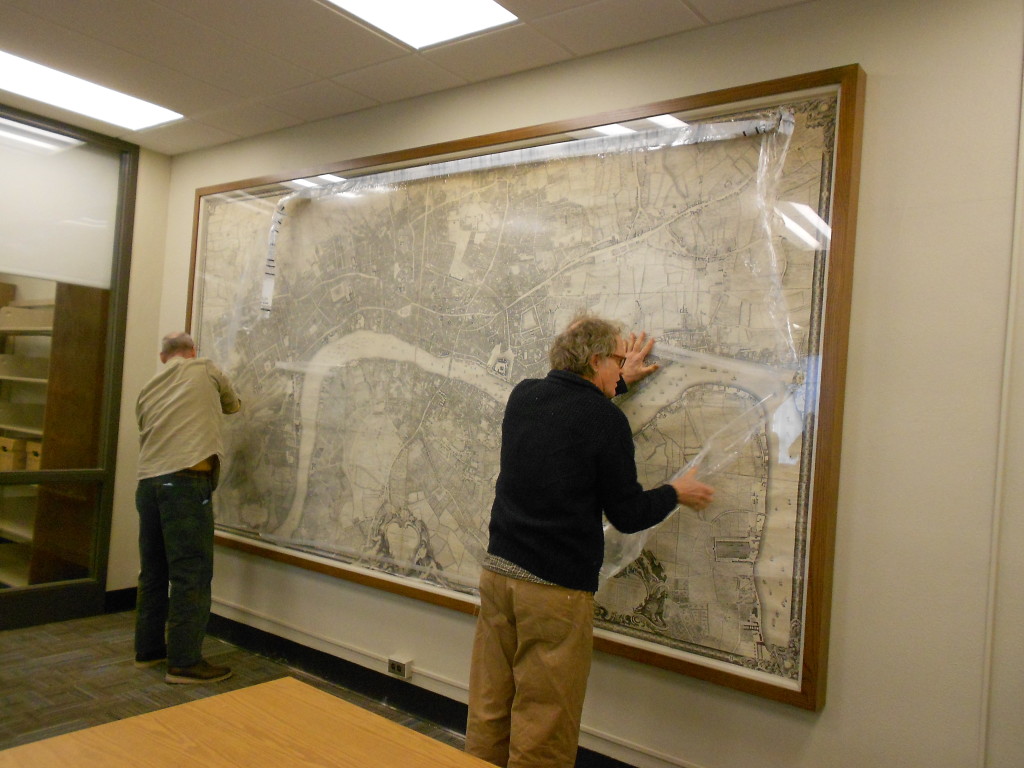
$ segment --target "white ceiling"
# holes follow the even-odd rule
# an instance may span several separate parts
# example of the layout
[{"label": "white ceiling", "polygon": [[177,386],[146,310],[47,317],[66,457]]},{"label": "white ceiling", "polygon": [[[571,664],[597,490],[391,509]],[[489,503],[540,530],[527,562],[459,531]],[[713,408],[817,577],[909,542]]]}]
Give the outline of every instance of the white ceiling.
[{"label": "white ceiling", "polygon": [[155,151],[172,155],[585,56],[806,1],[802,0],[499,0],[520,22],[488,33],[416,51],[345,14],[325,0],[0,0],[0,49],[182,113],[185,119],[142,131],[128,131],[0,90],[1,103],[125,139]]}]

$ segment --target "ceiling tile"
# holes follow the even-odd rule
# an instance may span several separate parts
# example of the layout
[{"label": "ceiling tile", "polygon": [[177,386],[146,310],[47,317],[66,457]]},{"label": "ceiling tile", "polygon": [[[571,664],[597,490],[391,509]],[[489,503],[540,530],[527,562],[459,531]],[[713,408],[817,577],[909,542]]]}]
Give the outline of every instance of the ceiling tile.
[{"label": "ceiling tile", "polygon": [[550,15],[583,6],[595,4],[595,0],[496,0],[499,4],[515,15],[521,20],[528,21],[544,16]]},{"label": "ceiling tile", "polygon": [[704,25],[703,21],[680,0],[600,0],[582,7],[539,19],[531,24],[544,34],[579,55],[587,55],[673,34]]},{"label": "ceiling tile", "polygon": [[266,97],[262,100],[268,107],[310,122],[355,111],[377,105],[379,102],[328,80],[321,80],[305,86]]},{"label": "ceiling tile", "polygon": [[281,90],[301,85],[313,79],[312,73],[285,62],[257,44],[227,35],[150,0],[19,0],[15,3],[32,15],[40,17],[51,23],[106,43],[115,49],[144,58],[200,81],[243,96],[253,96],[265,90]]},{"label": "ceiling tile", "polygon": [[71,73],[90,81],[185,114],[223,104],[231,93],[205,82],[184,77],[179,72],[66,28],[34,17],[12,8],[4,9],[0,33],[0,49],[61,71]]},{"label": "ceiling tile", "polygon": [[334,76],[409,54],[408,48],[369,28],[354,22],[335,7],[318,2],[295,2],[283,3],[278,0],[156,0],[159,4],[205,24],[239,40],[258,41],[258,46],[280,58],[321,76]]},{"label": "ceiling tile", "polygon": [[235,98],[230,92],[200,80],[185,78],[179,73],[153,62],[136,59],[134,64],[116,72],[106,84],[114,89],[186,115],[213,108]]},{"label": "ceiling tile", "polygon": [[239,138],[238,135],[191,120],[183,120],[170,124],[127,134],[121,138],[140,145],[157,152],[172,155],[188,152],[229,142]]},{"label": "ceiling tile", "polygon": [[691,6],[711,23],[719,23],[801,3],[792,0],[687,0]]},{"label": "ceiling tile", "polygon": [[338,84],[383,103],[400,100],[459,86],[466,84],[466,80],[432,63],[419,55],[411,54],[402,58],[393,60],[332,79]]},{"label": "ceiling tile", "polygon": [[489,33],[429,49],[423,52],[422,56],[471,82],[477,82],[547,65],[573,57],[571,52],[553,42],[529,26],[518,24]]},{"label": "ceiling tile", "polygon": [[262,134],[301,124],[303,120],[268,107],[257,101],[232,104],[216,110],[196,114],[193,118],[198,122],[242,137]]},{"label": "ceiling tile", "polygon": [[[97,37],[106,30],[111,37],[123,36],[123,30],[131,25],[126,12],[125,0],[112,0],[109,4],[99,0],[24,0],[7,0],[7,5],[51,22],[77,31],[83,34]],[[149,0],[143,0],[134,16],[138,19],[148,19],[151,10]]]}]

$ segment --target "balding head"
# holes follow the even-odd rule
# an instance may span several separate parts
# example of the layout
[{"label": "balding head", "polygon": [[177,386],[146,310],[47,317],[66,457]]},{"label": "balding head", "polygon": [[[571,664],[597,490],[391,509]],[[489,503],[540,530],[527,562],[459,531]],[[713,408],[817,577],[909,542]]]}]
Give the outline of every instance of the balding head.
[{"label": "balding head", "polygon": [[168,359],[178,356],[188,358],[192,358],[196,356],[196,350],[194,341],[190,335],[184,332],[175,332],[167,335],[162,339],[160,355],[161,362],[166,363]]}]

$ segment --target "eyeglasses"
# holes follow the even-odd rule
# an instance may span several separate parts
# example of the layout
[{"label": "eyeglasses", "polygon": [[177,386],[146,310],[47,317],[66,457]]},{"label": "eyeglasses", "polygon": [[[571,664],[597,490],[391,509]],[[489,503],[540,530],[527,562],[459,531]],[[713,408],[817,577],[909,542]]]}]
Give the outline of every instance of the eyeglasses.
[{"label": "eyeglasses", "polygon": [[620,369],[623,368],[627,357],[620,355],[616,354],[612,354],[607,356],[618,361],[618,366]]}]

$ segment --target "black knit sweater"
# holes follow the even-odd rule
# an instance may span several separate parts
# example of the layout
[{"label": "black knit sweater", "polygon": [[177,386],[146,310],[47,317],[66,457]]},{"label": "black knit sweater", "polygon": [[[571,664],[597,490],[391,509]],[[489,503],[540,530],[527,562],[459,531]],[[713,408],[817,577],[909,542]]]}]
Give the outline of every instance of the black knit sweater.
[{"label": "black knit sweater", "polygon": [[489,553],[505,559],[550,582],[573,589],[596,592],[603,555],[602,511],[617,529],[630,534],[660,523],[677,505],[675,490],[667,484],[645,492],[637,481],[632,434],[626,416],[595,385],[571,372],[552,370],[545,379],[525,379],[513,389],[506,408],[502,429],[501,464],[490,521]]}]

